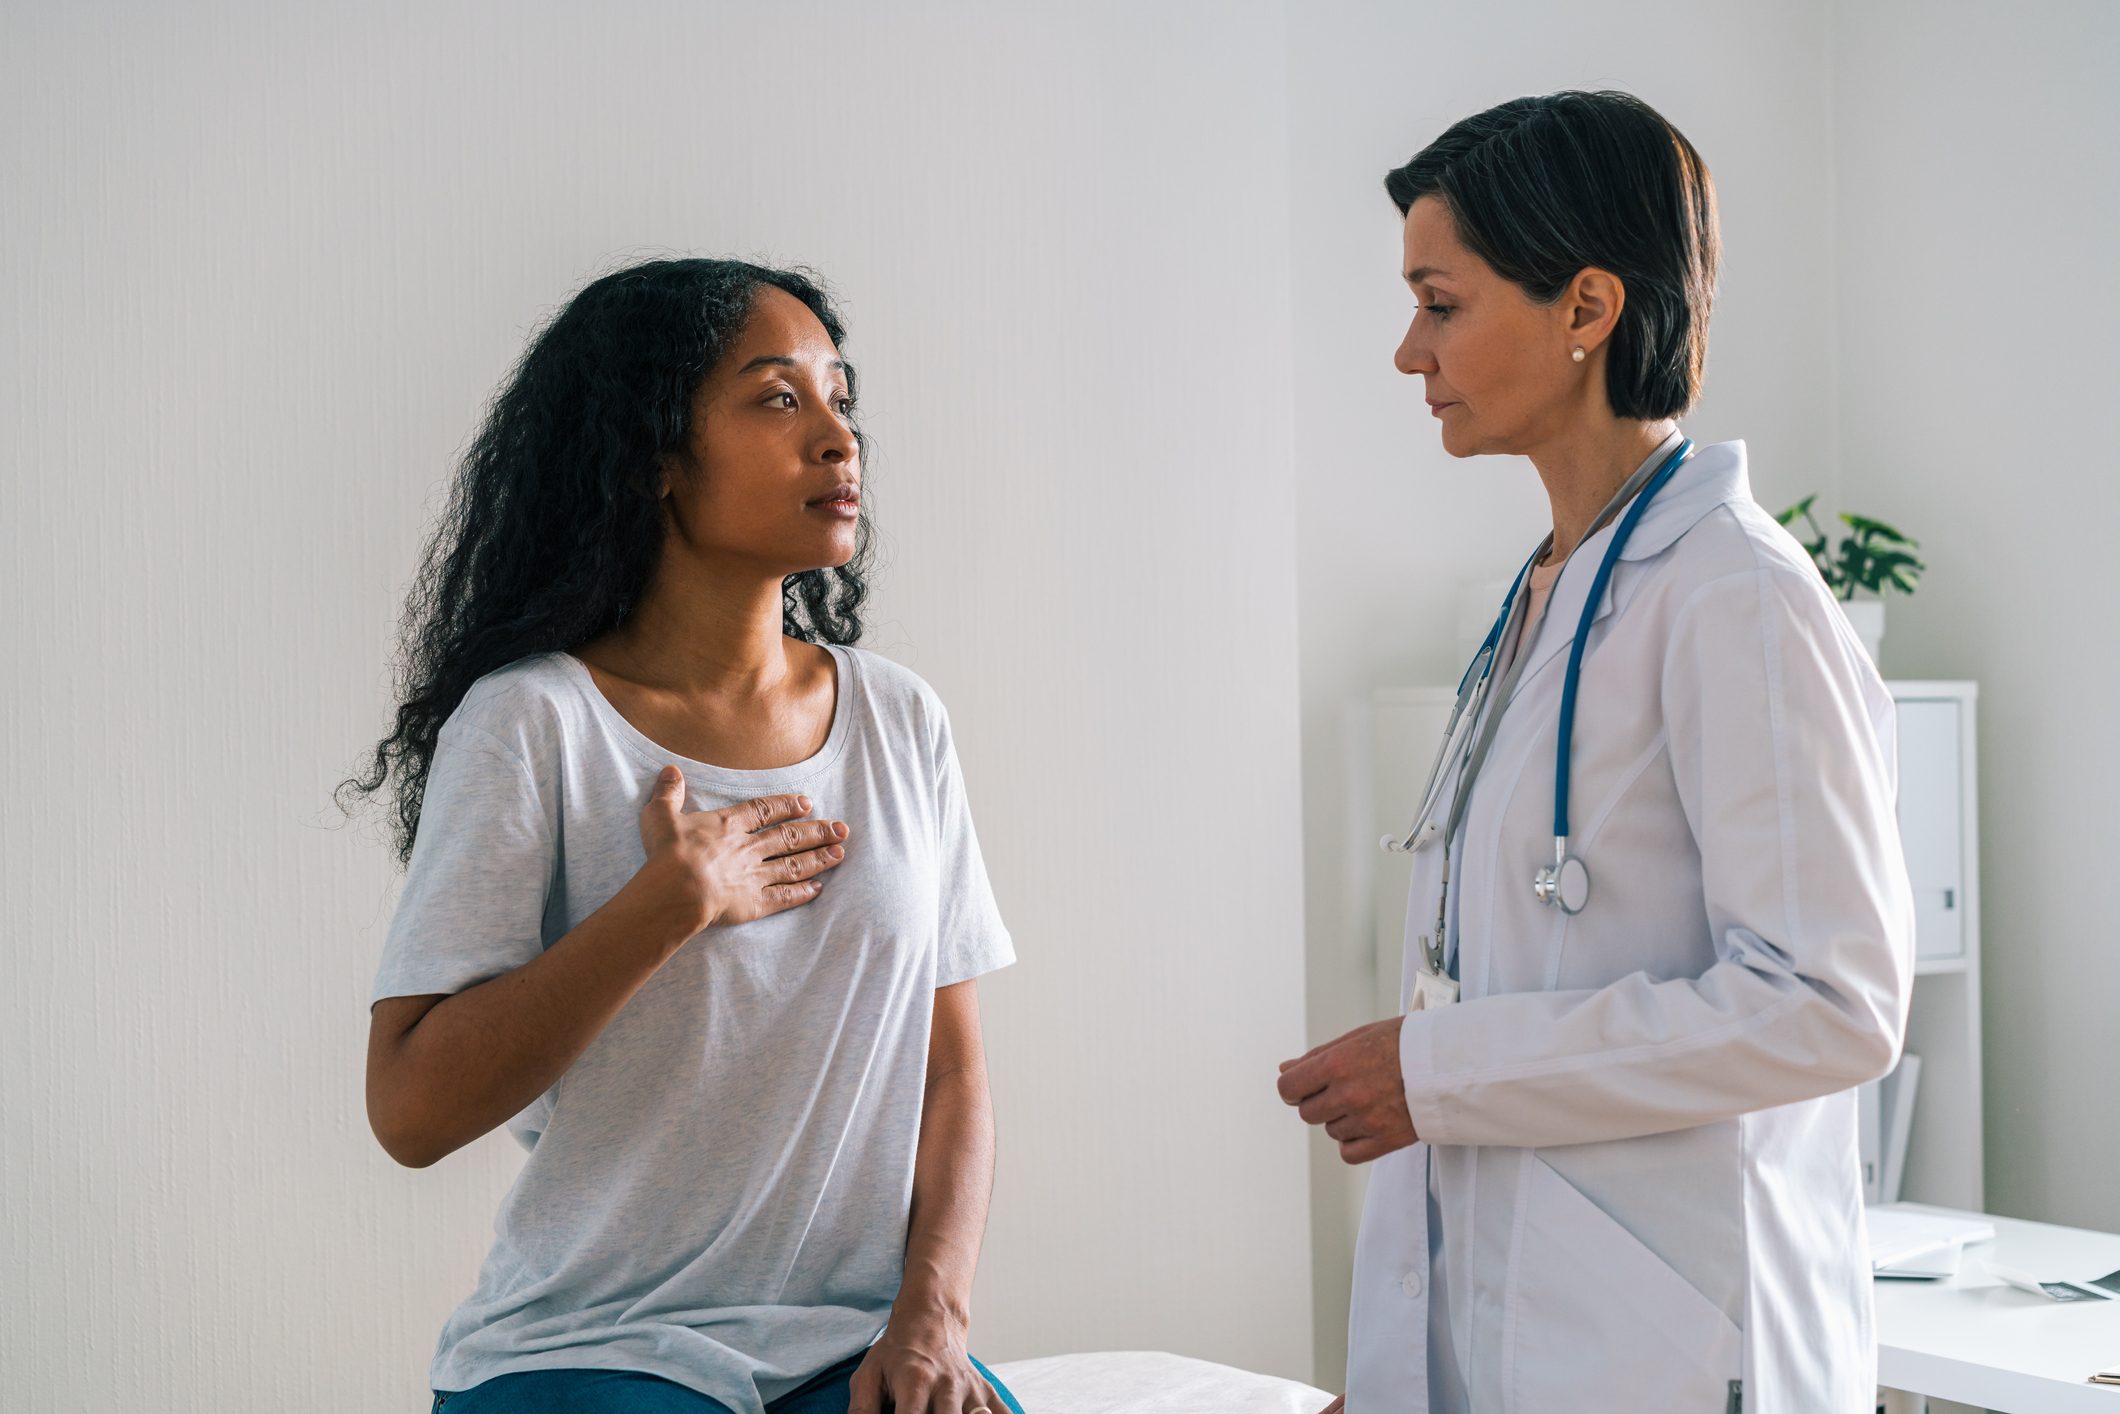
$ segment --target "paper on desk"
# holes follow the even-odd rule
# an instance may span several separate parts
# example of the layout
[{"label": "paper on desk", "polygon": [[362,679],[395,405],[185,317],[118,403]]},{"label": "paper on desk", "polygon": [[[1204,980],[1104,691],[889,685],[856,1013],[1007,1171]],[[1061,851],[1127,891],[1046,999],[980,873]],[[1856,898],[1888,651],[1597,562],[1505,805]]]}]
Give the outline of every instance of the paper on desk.
[{"label": "paper on desk", "polygon": [[1892,1205],[1869,1207],[1866,1216],[1873,1270],[1892,1267],[1944,1249],[1995,1238],[1993,1222],[1973,1217],[1949,1217],[1938,1214],[1911,1211]]},{"label": "paper on desk", "polygon": [[1891,1265],[1873,1267],[1873,1276],[1879,1280],[1942,1281],[1957,1274],[1961,1265],[1962,1247],[1953,1242],[1924,1254],[1896,1259]]},{"label": "paper on desk", "polygon": [[2065,1279],[2050,1280],[1990,1261],[1986,1264],[1989,1272],[2009,1285],[2057,1302],[2073,1302],[2091,1300],[2110,1300],[2120,1295],[2120,1271],[2085,1281]]}]

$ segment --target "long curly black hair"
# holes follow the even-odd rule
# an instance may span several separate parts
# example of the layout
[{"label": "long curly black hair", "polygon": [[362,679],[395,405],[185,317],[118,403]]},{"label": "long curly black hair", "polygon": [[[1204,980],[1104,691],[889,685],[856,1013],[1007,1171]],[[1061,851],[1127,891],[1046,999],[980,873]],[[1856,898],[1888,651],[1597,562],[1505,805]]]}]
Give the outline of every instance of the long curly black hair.
[{"label": "long curly black hair", "polygon": [[[659,563],[664,534],[657,475],[663,460],[689,448],[694,392],[742,329],[759,291],[771,285],[803,301],[837,346],[844,346],[844,324],[819,281],[806,273],[718,259],[665,259],[618,270],[589,284],[537,335],[498,394],[456,474],[449,504],[428,545],[402,614],[394,730],[377,744],[367,771],[340,784],[335,798],[347,810],[395,777],[394,842],[400,866],[409,862],[439,731],[475,680],[523,657],[577,647],[622,624],[641,599]],[[872,554],[871,526],[864,510],[851,562],[788,576],[783,587],[783,631],[806,642],[857,643]]]}]

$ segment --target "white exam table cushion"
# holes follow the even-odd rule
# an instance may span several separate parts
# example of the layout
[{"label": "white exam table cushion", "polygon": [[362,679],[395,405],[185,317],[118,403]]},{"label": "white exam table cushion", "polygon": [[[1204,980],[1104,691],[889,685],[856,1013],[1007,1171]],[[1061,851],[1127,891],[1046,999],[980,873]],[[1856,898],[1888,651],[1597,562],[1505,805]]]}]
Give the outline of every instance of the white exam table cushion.
[{"label": "white exam table cushion", "polygon": [[1301,1383],[1162,1352],[1100,1352],[1038,1358],[995,1365],[992,1370],[1010,1388],[1028,1414],[1318,1414],[1333,1396]]}]

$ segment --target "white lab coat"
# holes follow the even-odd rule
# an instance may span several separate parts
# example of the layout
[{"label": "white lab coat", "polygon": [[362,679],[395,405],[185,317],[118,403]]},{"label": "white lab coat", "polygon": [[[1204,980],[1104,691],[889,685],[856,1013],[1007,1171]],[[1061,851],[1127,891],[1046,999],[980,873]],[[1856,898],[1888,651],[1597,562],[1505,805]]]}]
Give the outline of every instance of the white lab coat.
[{"label": "white lab coat", "polygon": [[[1742,442],[1701,448],[1646,510],[1617,563],[1583,658],[1574,739],[1570,842],[1593,876],[1588,907],[1573,919],[1533,899],[1532,875],[1551,859],[1554,749],[1567,650],[1611,527],[1590,538],[1561,579],[1469,804],[1453,867],[1460,1004],[1408,1016],[1400,1044],[1409,1111],[1424,1141],[1378,1160],[1370,1177],[1356,1260],[1350,1323],[1348,1414],[1459,1414],[1431,1397],[1428,1294],[1442,1283],[1451,1355],[1478,1414],[1723,1414],[1741,1378],[1744,1414],[1852,1414],[1872,1408],[1876,1356],[1852,1087],[1887,1072],[1900,1053],[1913,968],[1913,913],[1895,817],[1893,704],[1802,548],[1751,500]],[[1404,959],[1409,983],[1436,908],[1441,849],[1415,856]],[[1431,1180],[1441,1231],[1428,1230]]]}]

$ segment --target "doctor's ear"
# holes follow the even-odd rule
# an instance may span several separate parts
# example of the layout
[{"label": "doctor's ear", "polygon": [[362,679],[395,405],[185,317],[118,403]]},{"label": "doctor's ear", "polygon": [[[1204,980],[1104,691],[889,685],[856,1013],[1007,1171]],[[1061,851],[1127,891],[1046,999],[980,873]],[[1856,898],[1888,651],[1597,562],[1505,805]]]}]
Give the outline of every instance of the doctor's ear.
[{"label": "doctor's ear", "polygon": [[1576,362],[1583,362],[1586,350],[1594,350],[1610,337],[1625,306],[1626,294],[1624,283],[1615,274],[1597,267],[1586,267],[1575,276],[1555,303],[1561,317],[1564,336]]}]

